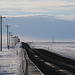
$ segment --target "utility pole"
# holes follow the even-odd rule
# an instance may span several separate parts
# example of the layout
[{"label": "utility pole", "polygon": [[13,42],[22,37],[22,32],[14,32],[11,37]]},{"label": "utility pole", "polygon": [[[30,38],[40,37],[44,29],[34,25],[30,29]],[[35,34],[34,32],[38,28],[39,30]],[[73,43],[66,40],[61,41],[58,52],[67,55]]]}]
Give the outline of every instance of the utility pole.
[{"label": "utility pole", "polygon": [[11,32],[9,32],[9,41],[8,50],[10,47],[10,40]]},{"label": "utility pole", "polygon": [[0,51],[2,51],[2,18],[6,18],[1,16],[0,15],[1,23],[1,43],[0,41],[1,45],[1,50]]},{"label": "utility pole", "polygon": [[9,50],[8,38],[9,27],[12,27],[10,25],[8,25],[4,27],[7,27],[7,47]]},{"label": "utility pole", "polygon": [[11,44],[10,44],[12,48],[12,38],[13,34],[9,35],[11,36]]},{"label": "utility pole", "polygon": [[54,36],[52,36],[52,43],[54,43]]}]

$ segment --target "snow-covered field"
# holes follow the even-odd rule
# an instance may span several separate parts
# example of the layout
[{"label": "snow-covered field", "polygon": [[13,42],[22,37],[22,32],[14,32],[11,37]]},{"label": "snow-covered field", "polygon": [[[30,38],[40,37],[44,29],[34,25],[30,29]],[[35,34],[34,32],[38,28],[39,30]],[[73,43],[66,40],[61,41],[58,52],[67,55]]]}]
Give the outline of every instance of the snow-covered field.
[{"label": "snow-covered field", "polygon": [[57,42],[53,43],[49,42],[30,42],[32,43],[27,43],[33,48],[38,48],[43,49],[56,53],[65,57],[70,58],[75,60],[75,43],[73,42]]},{"label": "snow-covered field", "polygon": [[22,62],[21,49],[19,47],[17,50],[17,47],[13,49],[9,49],[9,50],[5,48],[3,48],[2,53],[0,50],[0,75],[23,75],[22,70],[21,66],[22,68]]}]

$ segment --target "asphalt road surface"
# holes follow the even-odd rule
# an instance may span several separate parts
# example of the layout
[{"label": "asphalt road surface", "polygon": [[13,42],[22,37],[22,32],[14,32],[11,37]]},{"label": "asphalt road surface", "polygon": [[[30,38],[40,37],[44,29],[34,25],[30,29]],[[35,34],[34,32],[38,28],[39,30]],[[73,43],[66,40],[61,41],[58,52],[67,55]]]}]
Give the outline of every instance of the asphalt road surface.
[{"label": "asphalt road surface", "polygon": [[41,71],[42,72],[46,75],[75,75],[75,60],[74,60],[67,58],[61,56],[51,52],[41,49],[34,49],[30,48],[30,46],[26,43],[22,43],[23,48],[26,50],[28,55],[30,59]]}]

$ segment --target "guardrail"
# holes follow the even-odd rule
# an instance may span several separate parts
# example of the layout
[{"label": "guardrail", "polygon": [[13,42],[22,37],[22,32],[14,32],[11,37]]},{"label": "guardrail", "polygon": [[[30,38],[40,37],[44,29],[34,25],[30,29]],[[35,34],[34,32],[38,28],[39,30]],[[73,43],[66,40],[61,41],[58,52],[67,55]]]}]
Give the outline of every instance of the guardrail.
[{"label": "guardrail", "polygon": [[19,68],[21,72],[22,75],[28,75],[28,66],[27,55],[26,51],[23,47],[21,42],[19,43],[15,46],[15,48],[16,50],[17,48],[16,53],[20,61],[20,68]]},{"label": "guardrail", "polygon": [[23,74],[24,75],[28,75],[28,63],[27,58],[27,54],[25,50],[25,49],[22,48],[21,51],[22,58],[21,56],[22,63],[21,61],[22,65],[21,63],[21,67]]}]

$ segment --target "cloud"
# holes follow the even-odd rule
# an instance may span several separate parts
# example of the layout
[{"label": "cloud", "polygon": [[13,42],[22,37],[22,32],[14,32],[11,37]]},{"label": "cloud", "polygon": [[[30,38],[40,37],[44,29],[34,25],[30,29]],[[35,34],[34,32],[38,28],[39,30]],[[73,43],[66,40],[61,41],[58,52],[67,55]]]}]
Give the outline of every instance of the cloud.
[{"label": "cloud", "polygon": [[67,2],[56,0],[58,1],[26,1],[14,2],[16,1],[12,2],[14,1],[4,2],[0,2],[0,8],[13,8],[16,9],[14,8],[24,9],[22,10],[27,9],[45,9],[58,8],[55,6],[61,6],[65,5],[74,4],[74,3]]},{"label": "cloud", "polygon": [[75,15],[58,15],[60,16],[55,16],[56,19],[60,19],[70,21],[75,21]]},{"label": "cloud", "polygon": [[[41,40],[37,38],[30,36],[32,37],[28,36],[19,36],[21,42],[33,42],[38,41],[36,42],[41,41],[45,42],[44,41],[42,38]],[[46,41],[47,41],[47,40],[46,39]]]},{"label": "cloud", "polygon": [[4,0],[0,1],[0,13],[4,15],[5,17],[5,15],[8,16],[20,16],[24,15],[39,14],[44,14],[47,15],[45,14],[51,15],[55,15],[53,16],[59,15],[57,16],[62,15],[74,15],[75,11],[75,2],[74,4],[73,0],[72,1],[70,0],[69,1],[67,0],[61,1],[63,0]]},{"label": "cloud", "polygon": [[17,27],[18,29],[18,25],[11,25],[11,27]]},{"label": "cloud", "polygon": [[75,5],[65,5],[63,6],[59,6],[62,7],[75,7]]},{"label": "cloud", "polygon": [[[44,14],[29,14],[27,15],[22,15],[18,16],[20,15],[16,16],[8,16],[8,15],[5,17],[10,17],[12,18],[16,17],[14,18],[19,17],[17,18],[26,17],[38,17],[50,19],[54,19],[52,20],[58,19],[70,21],[75,21],[75,15],[56,15]],[[14,25],[13,27],[18,27],[18,25]]]}]

